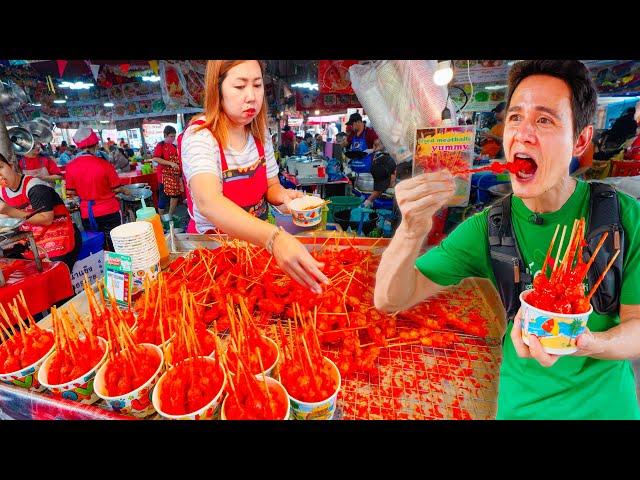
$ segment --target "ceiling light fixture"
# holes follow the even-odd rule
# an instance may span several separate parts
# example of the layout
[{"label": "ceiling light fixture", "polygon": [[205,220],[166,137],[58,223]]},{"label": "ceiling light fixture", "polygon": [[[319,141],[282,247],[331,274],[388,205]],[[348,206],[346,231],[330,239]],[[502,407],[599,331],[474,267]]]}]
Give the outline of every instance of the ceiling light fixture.
[{"label": "ceiling light fixture", "polygon": [[65,104],[66,102],[66,100],[64,99],[55,99],[53,102],[53,103],[58,104]]},{"label": "ceiling light fixture", "polygon": [[93,87],[95,85],[92,83],[87,83],[80,81],[76,82],[72,82],[64,81],[59,84],[59,88],[68,88],[72,90],[88,89]]},{"label": "ceiling light fixture", "polygon": [[153,75],[149,76],[142,76],[142,81],[151,82],[156,82],[160,81],[161,77],[156,75]]},{"label": "ceiling light fixture", "polygon": [[498,90],[503,89],[507,87],[507,85],[493,85],[485,87],[485,90]]},{"label": "ceiling light fixture", "polygon": [[434,72],[433,79],[435,84],[441,86],[447,85],[451,81],[453,77],[453,71],[450,59],[445,61],[439,61],[436,71]]},{"label": "ceiling light fixture", "polygon": [[105,108],[106,107],[113,107],[114,105],[115,104],[111,102],[107,102],[103,104]]},{"label": "ceiling light fixture", "polygon": [[298,83],[292,84],[291,87],[298,88],[305,88],[311,90],[318,90],[318,84],[316,83],[313,84],[307,81],[308,82]]}]

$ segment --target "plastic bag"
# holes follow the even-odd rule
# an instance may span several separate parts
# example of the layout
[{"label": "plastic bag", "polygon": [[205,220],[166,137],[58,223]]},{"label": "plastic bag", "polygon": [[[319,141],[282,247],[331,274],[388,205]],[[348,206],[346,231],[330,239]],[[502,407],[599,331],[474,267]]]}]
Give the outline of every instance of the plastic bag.
[{"label": "plastic bag", "polygon": [[[384,60],[366,64],[351,65],[349,71],[352,87],[388,153],[399,163],[411,160],[414,149],[416,129],[442,124],[441,116],[447,97],[447,86],[437,86],[433,81],[433,74],[437,67],[437,60]],[[455,108],[453,102],[449,99],[448,106],[455,121]]]}]

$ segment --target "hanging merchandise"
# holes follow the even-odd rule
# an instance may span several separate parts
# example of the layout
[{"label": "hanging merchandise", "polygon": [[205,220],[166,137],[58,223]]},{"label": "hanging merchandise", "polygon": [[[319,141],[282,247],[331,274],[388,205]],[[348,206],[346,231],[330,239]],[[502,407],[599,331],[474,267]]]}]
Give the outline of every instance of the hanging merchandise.
[{"label": "hanging merchandise", "polygon": [[151,60],[148,62],[150,67],[156,76],[157,75],[159,74],[159,65],[157,60]]},{"label": "hanging merchandise", "polygon": [[90,64],[89,67],[91,71],[93,78],[97,81],[100,69],[100,65]]},{"label": "hanging merchandise", "polygon": [[59,76],[62,77],[65,69],[67,65],[68,61],[64,60],[56,60],[57,64],[59,73]]},{"label": "hanging merchandise", "polygon": [[354,90],[358,92],[358,96],[367,115],[373,123],[375,130],[389,154],[399,163],[407,160],[412,156],[412,151],[406,147],[405,142],[400,141],[401,133],[399,127],[401,122],[391,114],[391,110],[381,91],[376,78],[376,71],[367,65],[354,65],[350,70],[351,79]]},{"label": "hanging merchandise", "polygon": [[[447,87],[437,87],[433,81],[433,73],[437,65],[436,60],[409,61],[405,60],[385,61],[354,65],[349,70],[352,86],[372,124],[387,150],[398,163],[406,161],[413,155],[416,129],[439,125],[447,96]],[[451,112],[456,112],[453,103],[450,99],[447,105]]]},{"label": "hanging merchandise", "polygon": [[[189,94],[188,84],[192,85],[194,91],[198,91],[195,87],[197,73],[191,67],[189,62],[168,61],[160,60],[160,72],[162,92],[164,101],[168,108],[175,108],[191,106],[193,107],[202,106]],[[186,76],[189,80],[185,80],[185,71]]]},{"label": "hanging merchandise", "polygon": [[349,67],[359,62],[355,60],[320,60],[318,67],[318,84],[320,93],[329,93],[354,94],[349,77]]}]

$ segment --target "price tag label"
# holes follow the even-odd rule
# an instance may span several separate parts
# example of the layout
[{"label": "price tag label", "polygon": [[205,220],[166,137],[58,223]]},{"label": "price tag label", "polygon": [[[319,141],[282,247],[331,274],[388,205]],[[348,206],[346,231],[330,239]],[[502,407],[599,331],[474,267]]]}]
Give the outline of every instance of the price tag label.
[{"label": "price tag label", "polygon": [[125,307],[131,307],[132,272],[131,267],[131,256],[119,254],[111,252],[105,252],[105,296],[108,298],[113,295],[118,305]]}]

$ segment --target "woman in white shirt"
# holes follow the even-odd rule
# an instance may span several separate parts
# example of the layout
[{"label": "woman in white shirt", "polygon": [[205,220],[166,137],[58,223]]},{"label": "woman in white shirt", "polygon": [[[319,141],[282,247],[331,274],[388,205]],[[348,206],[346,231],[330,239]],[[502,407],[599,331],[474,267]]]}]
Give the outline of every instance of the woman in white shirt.
[{"label": "woman in white shirt", "polygon": [[279,266],[296,281],[317,293],[321,292],[320,283],[328,284],[329,280],[321,271],[323,264],[316,261],[295,237],[265,221],[268,214],[268,203],[275,205],[288,204],[290,200],[302,196],[301,192],[286,189],[279,183],[277,166],[267,128],[262,66],[257,60],[213,60],[208,62],[206,74],[205,115],[195,119],[178,139],[178,146],[188,191],[187,198],[191,220],[187,231],[191,233],[207,233],[216,228],[232,236],[264,247],[273,254]]}]

